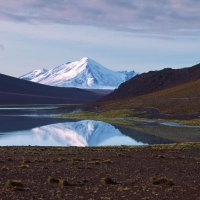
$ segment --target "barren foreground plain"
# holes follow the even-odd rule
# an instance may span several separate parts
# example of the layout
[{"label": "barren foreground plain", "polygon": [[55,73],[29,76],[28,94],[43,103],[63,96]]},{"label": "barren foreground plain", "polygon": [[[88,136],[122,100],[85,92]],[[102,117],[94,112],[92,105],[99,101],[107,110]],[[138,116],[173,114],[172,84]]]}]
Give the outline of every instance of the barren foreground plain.
[{"label": "barren foreground plain", "polygon": [[47,199],[51,200],[60,199],[89,199],[112,200],[122,199],[169,200],[177,199],[178,200],[196,200],[200,199],[200,143],[190,143],[188,144],[154,145],[138,147],[127,147],[123,146],[117,147],[90,147],[85,148],[73,147],[63,148],[65,147],[0,147],[0,168],[1,172],[0,181],[0,199],[5,200],[30,199]]}]

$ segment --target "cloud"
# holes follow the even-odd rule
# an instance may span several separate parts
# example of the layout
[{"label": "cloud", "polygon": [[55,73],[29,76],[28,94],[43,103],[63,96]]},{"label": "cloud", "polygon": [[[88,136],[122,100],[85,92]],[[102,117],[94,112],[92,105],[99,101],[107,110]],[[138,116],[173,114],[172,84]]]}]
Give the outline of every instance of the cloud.
[{"label": "cloud", "polygon": [[200,0],[148,0],[144,1],[138,0],[66,0],[20,0],[18,1],[8,0],[6,1],[0,1],[0,20],[6,20],[36,24],[51,23],[56,24],[79,25],[87,25],[134,33],[141,35],[148,35],[161,36],[165,37],[170,35],[175,36],[177,35],[182,36],[197,36],[197,32],[200,32],[200,13],[199,14],[200,6]]}]

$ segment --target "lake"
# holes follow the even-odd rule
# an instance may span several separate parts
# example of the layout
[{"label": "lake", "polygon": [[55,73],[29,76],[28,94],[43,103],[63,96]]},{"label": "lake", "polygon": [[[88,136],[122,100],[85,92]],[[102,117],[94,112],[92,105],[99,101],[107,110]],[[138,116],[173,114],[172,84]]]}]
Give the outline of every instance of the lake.
[{"label": "lake", "polygon": [[76,120],[59,118],[60,113],[58,112],[57,107],[53,106],[49,107],[45,106],[45,107],[7,107],[0,108],[0,146],[29,146],[27,145],[36,146],[79,146],[83,147],[88,146],[104,146],[127,145],[137,145],[160,144],[176,143],[181,141],[182,138],[186,141],[200,140],[198,128],[182,127],[173,123],[165,123],[161,122],[159,123],[151,120],[134,123],[133,127],[126,127],[114,124],[110,124],[105,122],[92,120]]}]

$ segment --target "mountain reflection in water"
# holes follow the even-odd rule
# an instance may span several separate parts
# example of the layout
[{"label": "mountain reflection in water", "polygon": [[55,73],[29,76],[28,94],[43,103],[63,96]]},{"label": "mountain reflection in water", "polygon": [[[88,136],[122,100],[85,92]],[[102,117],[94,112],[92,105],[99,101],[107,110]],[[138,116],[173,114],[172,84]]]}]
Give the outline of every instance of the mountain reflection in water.
[{"label": "mountain reflection in water", "polygon": [[34,146],[82,146],[80,147],[89,146],[93,146],[128,145],[144,145],[144,143],[140,141],[137,141],[130,137],[123,134],[116,128],[110,124],[103,122],[99,121],[87,120],[82,120],[84,121],[59,123],[48,125],[38,127],[27,130],[17,131],[5,133],[1,133],[0,138],[0,145],[3,146],[19,146],[23,145],[25,146],[29,145]]}]

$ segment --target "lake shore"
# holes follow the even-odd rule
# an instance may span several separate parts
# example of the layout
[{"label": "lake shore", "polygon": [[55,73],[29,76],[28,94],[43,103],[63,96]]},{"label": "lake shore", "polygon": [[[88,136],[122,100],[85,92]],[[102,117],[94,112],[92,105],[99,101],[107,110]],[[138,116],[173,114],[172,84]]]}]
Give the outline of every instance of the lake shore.
[{"label": "lake shore", "polygon": [[7,199],[102,199],[175,199],[198,199],[200,191],[199,177],[200,165],[200,143],[189,143],[187,144],[157,145],[137,147],[128,147],[124,146],[118,147],[87,147],[83,148],[75,147],[0,147],[0,168],[1,172],[0,181],[0,195],[2,200]]}]

